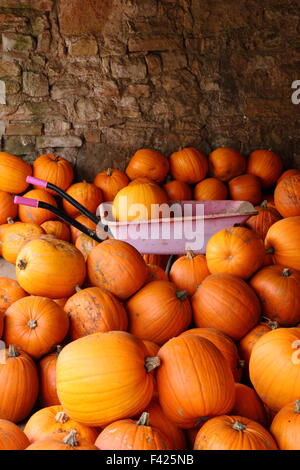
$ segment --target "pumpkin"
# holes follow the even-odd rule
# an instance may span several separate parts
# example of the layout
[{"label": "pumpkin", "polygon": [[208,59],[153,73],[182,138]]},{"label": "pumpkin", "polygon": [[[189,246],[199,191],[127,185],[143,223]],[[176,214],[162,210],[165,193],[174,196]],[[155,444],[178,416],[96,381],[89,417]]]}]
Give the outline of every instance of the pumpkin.
[{"label": "pumpkin", "polygon": [[56,385],[56,365],[58,356],[61,350],[61,346],[57,345],[55,351],[45,356],[38,362],[39,380],[39,403],[41,408],[52,406],[61,404],[57,396]]},{"label": "pumpkin", "polygon": [[167,436],[159,429],[149,424],[149,413],[143,412],[138,421],[127,419],[117,421],[109,425],[101,432],[96,441],[95,444],[100,450],[162,450],[171,449],[171,445]]},{"label": "pumpkin", "polygon": [[[85,216],[84,215],[80,215],[74,219],[77,221],[91,230],[97,231],[96,230],[97,227],[95,223]],[[74,245],[75,245],[77,239],[81,234],[82,236],[82,232],[75,227],[74,226],[70,226],[71,236],[71,240]]]},{"label": "pumpkin", "polygon": [[273,265],[264,268],[257,272],[251,279],[250,284],[255,291],[261,302],[262,312],[266,317],[277,322],[282,326],[293,326],[300,322],[300,272],[290,268],[286,268],[280,265]]},{"label": "pumpkin", "polygon": [[300,423],[300,400],[298,399],[284,406],[275,416],[272,422],[270,429],[271,432],[274,437],[275,438],[280,450],[300,450],[300,435],[299,431]]},{"label": "pumpkin", "polygon": [[73,419],[89,426],[104,426],[114,421],[141,413],[149,403],[152,397],[154,389],[154,378],[150,372],[161,363],[158,358],[147,358],[147,351],[142,341],[127,332],[112,331],[85,336],[66,345],[60,353],[57,363],[57,390],[58,396],[66,413]]},{"label": "pumpkin", "polygon": [[230,199],[235,200],[244,201],[248,201],[253,204],[258,204],[261,202],[262,196],[261,184],[259,178],[254,175],[248,174],[244,174],[234,178],[230,180],[228,184],[229,188]]},{"label": "pumpkin", "polygon": [[40,225],[46,233],[52,235],[57,239],[63,240],[68,242],[70,239],[70,230],[68,226],[64,223],[60,221],[47,221]]},{"label": "pumpkin", "polygon": [[125,221],[155,219],[161,217],[159,210],[159,206],[165,204],[167,208],[169,208],[167,195],[162,188],[157,185],[151,183],[151,184],[144,183],[142,184],[136,184],[132,186],[128,186],[119,191],[113,202],[112,211],[114,218],[118,221],[124,222]]},{"label": "pumpkin", "polygon": [[156,376],[160,404],[164,412],[171,421],[179,427],[188,429],[196,426],[202,417],[219,415],[229,412],[234,404],[235,390],[233,377],[227,362],[215,345],[205,338],[194,335],[185,335],[171,339],[162,346],[158,353],[161,363]]},{"label": "pumpkin", "polygon": [[[103,201],[102,191],[98,187],[93,184],[88,183],[84,181],[71,185],[66,192],[70,196],[74,198],[75,200],[92,213],[95,214],[98,207]],[[77,217],[81,213],[78,209],[63,199],[63,207],[66,213],[73,218]]]},{"label": "pumpkin", "polygon": [[283,166],[281,158],[279,155],[269,150],[256,150],[250,154],[248,159],[247,166],[247,173],[252,174],[260,178],[263,187],[267,188],[275,184],[279,177],[282,172]]},{"label": "pumpkin", "polygon": [[[55,185],[65,191],[71,184],[73,180],[74,176],[74,172],[71,164],[67,160],[60,156],[53,154],[45,154],[38,157],[33,164],[33,177],[39,178]],[[57,194],[52,190],[47,188],[46,191],[54,195]]]},{"label": "pumpkin", "polygon": [[15,424],[9,421],[0,418],[0,450],[23,450],[30,444],[28,439],[23,431]]},{"label": "pumpkin", "polygon": [[163,186],[163,188],[166,193],[169,200],[178,201],[191,200],[192,198],[192,192],[190,186],[186,183],[182,181],[175,180],[171,181],[170,181]]},{"label": "pumpkin", "polygon": [[[10,279],[6,277],[0,277],[0,315],[3,315],[8,308],[16,301],[28,295],[19,285],[15,280]],[[2,330],[0,326],[0,336],[1,338]]]},{"label": "pumpkin", "polygon": [[282,218],[278,211],[274,207],[270,206],[265,199],[260,206],[256,206],[255,208],[258,212],[258,214],[252,216],[246,221],[245,225],[249,228],[253,230],[264,240],[269,229],[273,224]]},{"label": "pumpkin", "polygon": [[96,241],[87,235],[83,233],[76,239],[75,246],[80,252],[81,252],[84,257],[85,261],[86,261],[89,255],[94,248],[100,244]]},{"label": "pumpkin", "polygon": [[206,155],[202,152],[195,148],[191,147],[181,149],[170,156],[170,171],[173,178],[177,180],[182,181],[186,183],[191,184],[197,183],[205,178],[208,170],[208,161]]},{"label": "pumpkin", "polygon": [[27,176],[32,176],[32,168],[29,164],[25,163],[22,159],[8,153],[4,152],[0,152],[0,190],[3,191],[14,194],[18,194],[22,193],[26,190],[29,185],[26,181]]},{"label": "pumpkin", "polygon": [[5,260],[13,264],[15,264],[18,255],[23,246],[29,241],[33,238],[38,237],[46,232],[42,229],[39,225],[30,223],[18,223],[12,224],[6,228],[2,237],[2,255]]},{"label": "pumpkin", "polygon": [[92,444],[94,443],[99,433],[96,428],[92,428],[72,420],[64,411],[62,406],[58,405],[56,406],[50,406],[39,410],[30,417],[25,426],[24,431],[31,443],[44,439],[50,438],[57,434],[70,432],[73,429],[77,431],[81,438],[85,439]]},{"label": "pumpkin", "polygon": [[284,171],[278,179],[277,181],[277,185],[285,178],[290,176],[299,175],[300,175],[300,170],[298,169],[289,169],[285,171]]},{"label": "pumpkin", "polygon": [[156,281],[160,281],[162,280],[167,281],[169,280],[168,276],[164,270],[159,266],[153,265],[148,264],[147,266],[149,271],[148,282]]},{"label": "pumpkin", "polygon": [[194,321],[196,326],[204,328],[214,328],[220,330],[234,340],[239,340],[258,323],[260,315],[260,303],[253,289],[241,279],[236,276],[226,273],[219,273],[207,277],[191,299],[192,304]]},{"label": "pumpkin", "polygon": [[94,180],[94,185],[101,189],[103,196],[103,201],[113,201],[115,197],[118,192],[129,184],[129,180],[127,176],[122,172],[114,169],[109,168],[97,174]]},{"label": "pumpkin", "polygon": [[89,450],[98,450],[98,448],[94,445],[80,436],[76,430],[72,430],[68,433],[57,433],[50,437],[49,438],[37,440],[24,450],[64,450],[62,451],[71,450],[82,450],[80,451]]},{"label": "pumpkin", "polygon": [[135,153],[130,160],[128,165],[126,169],[126,173],[128,177],[132,180],[141,177],[146,177],[158,183],[160,183],[164,181],[166,177],[169,170],[169,162],[167,158],[159,152],[151,149],[139,149]]},{"label": "pumpkin", "polygon": [[253,388],[251,388],[246,385],[240,383],[236,383],[235,386],[236,391],[235,398],[235,402],[230,414],[244,417],[259,423],[266,428],[268,423],[267,413],[263,403]]},{"label": "pumpkin", "polygon": [[300,174],[291,176],[285,178],[279,183],[277,185],[274,192],[274,196],[275,206],[278,211],[283,217],[287,217],[300,216]]},{"label": "pumpkin", "polygon": [[139,177],[135,179],[131,181],[130,181],[129,185],[132,186],[138,184],[145,184],[143,183],[151,184],[155,184],[155,182],[149,178],[145,177]]},{"label": "pumpkin", "polygon": [[253,348],[250,359],[249,368],[251,381],[256,391],[265,404],[273,411],[278,411],[283,407],[299,397],[300,381],[300,358],[298,349],[300,345],[300,328],[278,328],[267,333],[260,338]]},{"label": "pumpkin", "polygon": [[158,352],[160,348],[160,346],[155,343],[148,340],[142,340],[147,352],[147,356],[149,357],[153,357],[157,356]]},{"label": "pumpkin", "polygon": [[190,303],[187,297],[187,291],[178,291],[175,284],[167,281],[153,281],[144,286],[127,301],[126,307],[129,317],[129,331],[138,338],[145,339],[161,344],[185,330],[190,324],[192,317],[192,312]]},{"label": "pumpkin", "polygon": [[271,226],[267,233],[265,241],[266,249],[268,253],[272,254],[273,263],[300,270],[300,216],[296,217],[291,217],[280,220]]},{"label": "pumpkin", "polygon": [[265,248],[262,239],[253,231],[244,227],[235,227],[221,230],[211,237],[207,244],[206,251],[206,256],[208,268],[211,273],[228,273],[247,279],[262,266],[265,255]]},{"label": "pumpkin", "polygon": [[198,183],[194,188],[194,200],[226,200],[228,195],[228,191],[226,185],[220,180],[214,177],[210,177],[203,180]]},{"label": "pumpkin", "polygon": [[7,344],[15,344],[34,358],[39,358],[48,353],[52,349],[53,345],[58,344],[63,340],[67,333],[69,325],[69,321],[66,312],[52,300],[44,297],[27,296],[18,300],[7,309],[5,316],[5,324],[4,339]]},{"label": "pumpkin", "polygon": [[[49,220],[52,220],[56,218],[56,215],[46,209],[30,207],[29,206],[19,205],[19,218],[22,222],[27,223],[33,223],[39,225]],[[49,193],[42,189],[35,189],[26,193],[23,197],[28,198],[34,199],[45,202],[52,205],[52,206],[57,207],[57,204],[53,196],[52,197]]]},{"label": "pumpkin", "polygon": [[64,307],[68,299],[68,297],[64,297],[66,298],[54,299],[53,299],[55,303],[57,303],[61,308],[65,308]]},{"label": "pumpkin", "polygon": [[231,338],[223,333],[223,332],[213,328],[194,328],[181,333],[181,336],[188,335],[194,335],[205,338],[213,343],[218,349],[226,360],[232,372],[235,381],[237,382],[241,379],[242,371],[241,364],[239,359],[237,347]]},{"label": "pumpkin", "polygon": [[179,290],[187,291],[189,295],[193,295],[196,291],[197,288],[202,282],[210,273],[208,269],[207,264],[206,257],[200,254],[196,255],[192,250],[188,250],[186,255],[178,258],[173,264],[171,268],[169,276],[171,281],[176,285]]},{"label": "pumpkin", "polygon": [[194,450],[278,450],[277,446],[271,434],[260,424],[247,418],[239,416],[228,416],[224,415],[208,420],[202,427],[197,434],[194,446]]},{"label": "pumpkin", "polygon": [[113,294],[121,299],[126,299],[132,295],[144,285],[148,278],[148,270],[147,266],[139,252],[133,247],[125,242],[113,239],[110,239],[103,242],[93,249],[87,260],[88,276],[90,281],[93,286],[105,288]]},{"label": "pumpkin", "polygon": [[0,418],[8,420],[17,423],[21,421],[27,417],[35,404],[38,392],[38,376],[35,364],[28,354],[19,350],[15,346],[11,345],[5,351],[5,361],[0,362],[0,393],[1,397],[0,406]]},{"label": "pumpkin", "polygon": [[23,289],[33,295],[43,296],[51,298],[61,298],[71,296],[75,291],[75,287],[83,283],[86,276],[86,269],[84,257],[74,246],[67,242],[60,240],[53,239],[49,240],[37,239],[28,242],[21,250],[18,255],[16,262],[16,272],[17,280]]},{"label": "pumpkin", "polygon": [[21,222],[14,222],[14,220],[9,218],[7,220],[7,223],[0,225],[0,256],[2,256],[2,251],[3,237],[5,232],[7,228],[10,228],[13,224],[17,224]]},{"label": "pumpkin", "polygon": [[156,265],[162,268],[163,269],[165,269],[168,261],[169,259],[169,255],[151,254],[142,254],[143,258],[146,263],[146,264],[155,265]]},{"label": "pumpkin", "polygon": [[109,292],[104,289],[97,287],[91,287],[79,291],[68,300],[64,308],[69,317],[70,323],[70,327],[69,334],[72,340],[91,334],[98,332],[103,332],[115,330],[124,331],[128,328],[128,321],[127,314],[122,304]]},{"label": "pumpkin", "polygon": [[0,226],[1,224],[5,224],[7,223],[7,219],[15,219],[17,216],[18,210],[18,206],[14,204],[12,195],[4,191],[0,190]]},{"label": "pumpkin", "polygon": [[246,161],[240,152],[232,148],[226,147],[220,147],[211,152],[209,156],[209,169],[210,175],[222,181],[228,181],[235,177],[240,175],[244,173],[246,168]]}]

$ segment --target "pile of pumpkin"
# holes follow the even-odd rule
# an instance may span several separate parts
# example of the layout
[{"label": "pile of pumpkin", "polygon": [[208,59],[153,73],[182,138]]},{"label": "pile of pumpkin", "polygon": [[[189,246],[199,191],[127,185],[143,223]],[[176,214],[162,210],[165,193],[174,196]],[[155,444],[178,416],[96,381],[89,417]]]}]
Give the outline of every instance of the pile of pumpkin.
[{"label": "pile of pumpkin", "polygon": [[[130,161],[125,173],[109,169],[96,175],[94,184],[83,182],[73,184],[73,169],[67,161],[55,155],[44,155],[37,158],[32,167],[15,156],[0,152],[0,247],[2,256],[16,267],[17,282],[6,278],[0,278],[0,336],[7,346],[0,361],[0,449],[51,449],[80,450],[249,449],[253,450],[300,449],[300,256],[300,170],[293,169],[283,172],[281,158],[271,151],[256,150],[246,159],[235,149],[220,148],[212,152],[208,158],[196,148],[186,148],[176,152],[168,159],[158,152],[147,149],[138,150]],[[62,206],[66,212],[94,230],[96,226],[66,202],[58,201],[50,190],[29,189],[24,179],[32,173],[36,177],[50,181],[65,190],[93,213],[102,201],[112,201],[117,220],[130,220],[130,215],[119,202],[122,194],[131,203],[149,205],[170,200],[214,200],[230,198],[261,204],[245,225],[217,232],[208,242],[206,256],[189,252],[176,260],[169,273],[164,272],[167,256],[142,255],[125,242],[109,239],[99,244],[55,218],[53,214],[43,209],[13,205],[12,193]]]}]

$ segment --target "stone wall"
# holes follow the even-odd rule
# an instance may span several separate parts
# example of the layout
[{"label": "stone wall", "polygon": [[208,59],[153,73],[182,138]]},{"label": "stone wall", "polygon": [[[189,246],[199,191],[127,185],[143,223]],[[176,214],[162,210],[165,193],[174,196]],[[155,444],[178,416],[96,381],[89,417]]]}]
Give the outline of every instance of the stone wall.
[{"label": "stone wall", "polygon": [[[288,165],[300,165],[299,136],[298,128],[300,107],[291,103],[291,83],[300,77],[299,1],[293,0],[129,0],[0,0],[1,59],[0,64],[0,129],[3,149],[31,161],[40,153],[55,152],[67,158],[75,164],[80,175],[87,178],[108,165],[122,168],[136,149],[149,146],[168,154],[182,146],[195,146],[207,152],[220,145],[233,145],[246,154],[257,148],[271,148],[283,155]],[[1,92],[6,87],[6,99]]]}]

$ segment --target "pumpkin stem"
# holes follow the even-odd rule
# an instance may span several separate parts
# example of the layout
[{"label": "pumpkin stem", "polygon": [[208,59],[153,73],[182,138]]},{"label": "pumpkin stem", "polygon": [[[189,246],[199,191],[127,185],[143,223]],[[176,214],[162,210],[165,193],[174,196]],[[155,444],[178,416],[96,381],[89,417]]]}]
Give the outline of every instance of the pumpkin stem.
[{"label": "pumpkin stem", "polygon": [[265,208],[263,209],[267,208],[268,201],[266,200],[265,200],[261,203],[260,207]]},{"label": "pumpkin stem", "polygon": [[73,447],[75,447],[79,445],[79,444],[76,438],[77,430],[71,430],[70,432],[63,440],[64,443]]},{"label": "pumpkin stem", "polygon": [[55,353],[56,357],[58,357],[62,349],[63,348],[59,345],[57,345],[56,348],[56,352]]},{"label": "pumpkin stem", "polygon": [[108,176],[111,176],[111,168],[108,168],[106,172],[107,177]]},{"label": "pumpkin stem", "polygon": [[282,272],[282,276],[284,277],[288,277],[291,276],[292,273],[291,272],[289,268],[284,268]]},{"label": "pumpkin stem", "polygon": [[139,419],[136,424],[139,426],[149,426],[149,413],[145,412],[144,411]]},{"label": "pumpkin stem", "polygon": [[78,284],[75,288],[76,293],[79,293],[82,289]]},{"label": "pumpkin stem", "polygon": [[15,223],[13,219],[9,217],[7,219],[7,224],[14,224]]},{"label": "pumpkin stem", "polygon": [[57,155],[54,156],[56,157],[52,160],[55,162],[58,162],[60,157]]},{"label": "pumpkin stem", "polygon": [[274,320],[272,320],[264,316],[261,316],[262,320],[265,320],[272,330],[279,328],[280,326],[278,322]]},{"label": "pumpkin stem", "polygon": [[186,300],[187,296],[188,296],[188,292],[186,291],[178,291],[176,292],[176,296],[179,300],[183,301]]},{"label": "pumpkin stem", "polygon": [[63,411],[59,412],[55,415],[55,421],[64,424],[62,423],[66,423],[69,419],[69,416]]},{"label": "pumpkin stem", "polygon": [[196,257],[196,254],[191,250],[187,250],[187,255],[185,256],[189,259],[194,259],[192,258]]},{"label": "pumpkin stem", "polygon": [[161,362],[159,357],[149,357],[145,359],[145,366],[147,373],[149,373],[156,368],[160,366]]},{"label": "pumpkin stem", "polygon": [[17,267],[21,270],[25,270],[27,266],[27,264],[28,264],[26,260],[20,260],[17,265]]},{"label": "pumpkin stem", "polygon": [[31,329],[35,329],[37,326],[37,322],[36,320],[30,319],[27,324],[27,326]]},{"label": "pumpkin stem", "polygon": [[17,350],[17,349],[16,345],[9,345],[8,352],[8,357],[10,358],[14,358],[20,356],[20,354]]},{"label": "pumpkin stem", "polygon": [[233,429],[237,431],[243,431],[247,429],[247,426],[244,424],[238,421],[235,421],[232,426]]},{"label": "pumpkin stem", "polygon": [[299,400],[295,400],[294,406],[294,410],[293,411],[298,414],[300,414],[300,400],[298,399]]},{"label": "pumpkin stem", "polygon": [[274,254],[275,251],[273,247],[270,247],[266,248],[266,254]]}]

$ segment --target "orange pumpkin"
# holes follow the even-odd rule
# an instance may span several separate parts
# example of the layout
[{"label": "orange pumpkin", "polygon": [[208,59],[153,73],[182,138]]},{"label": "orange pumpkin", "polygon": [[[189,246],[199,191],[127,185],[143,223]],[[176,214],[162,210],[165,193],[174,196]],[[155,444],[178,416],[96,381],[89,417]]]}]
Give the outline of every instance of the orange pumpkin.
[{"label": "orange pumpkin", "polygon": [[153,357],[157,356],[158,352],[160,348],[160,346],[155,343],[151,341],[146,340],[142,340],[145,347],[146,347],[147,355],[149,357]]},{"label": "orange pumpkin", "polygon": [[204,424],[197,434],[194,446],[194,450],[278,450],[277,446],[271,434],[260,424],[247,418],[239,416],[220,416],[209,420]]},{"label": "orange pumpkin", "polygon": [[265,192],[267,193],[263,193],[263,197],[262,199],[267,201],[267,203],[269,206],[274,208],[275,209],[274,197],[274,193],[273,192],[269,193],[271,192]]},{"label": "orange pumpkin", "polygon": [[174,263],[171,268],[169,276],[171,281],[176,285],[179,290],[187,291],[189,295],[193,295],[196,291],[197,288],[202,282],[210,273],[208,269],[207,264],[206,257],[200,254],[196,255],[192,250],[188,250],[186,255],[178,258]]},{"label": "orange pumpkin", "polygon": [[68,242],[70,239],[70,230],[68,226],[64,223],[59,221],[47,221],[40,225],[46,233],[52,235],[57,239],[63,240]]},{"label": "orange pumpkin", "polygon": [[157,384],[160,403],[164,413],[173,423],[182,428],[191,428],[196,426],[200,418],[208,416],[220,415],[229,412],[234,404],[235,394],[234,380],[228,364],[222,354],[215,345],[205,338],[194,335],[185,335],[170,340],[161,347],[158,354],[161,364],[157,371]]},{"label": "orange pumpkin", "polygon": [[168,261],[169,259],[169,255],[151,254],[142,254],[143,258],[146,263],[146,264],[155,265],[156,265],[162,268],[163,269],[165,269]]},{"label": "orange pumpkin", "polygon": [[298,175],[290,176],[285,178],[277,185],[275,189],[274,196],[275,206],[279,213],[284,217],[291,217],[300,215],[300,174]]},{"label": "orange pumpkin", "polygon": [[38,237],[46,232],[38,225],[29,223],[21,223],[17,222],[17,223],[11,225],[6,228],[2,237],[2,255],[5,260],[13,264],[15,264],[19,253],[23,246],[33,238]]},{"label": "orange pumpkin", "polygon": [[278,179],[277,181],[277,185],[285,178],[290,176],[299,175],[300,175],[300,170],[298,169],[289,169],[285,171],[284,171]]},{"label": "orange pumpkin", "polygon": [[[6,277],[0,277],[0,315],[3,315],[8,308],[15,302],[20,299],[28,295],[19,285],[15,280],[10,279]],[[0,326],[0,338],[2,334],[2,330]]]},{"label": "orange pumpkin", "polygon": [[[33,176],[47,181],[57,186],[63,190],[67,190],[71,184],[73,180],[74,176],[74,172],[71,164],[64,158],[54,154],[45,154],[38,157],[35,161],[33,165]],[[54,195],[57,193],[47,188],[46,191]]]},{"label": "orange pumpkin", "polygon": [[132,186],[138,184],[142,184],[146,183],[151,184],[155,184],[155,182],[149,178],[145,177],[138,177],[131,181],[130,181],[129,185]]},{"label": "orange pumpkin", "polygon": [[144,285],[148,278],[148,270],[147,266],[139,252],[133,247],[125,242],[112,239],[103,242],[94,248],[88,257],[87,264],[89,280],[93,286],[105,288],[121,299],[126,299],[132,295]]},{"label": "orange pumpkin", "polygon": [[39,403],[41,408],[52,406],[61,404],[57,396],[56,385],[56,365],[58,356],[61,350],[61,346],[56,346],[56,350],[40,359],[38,364],[39,378]]},{"label": "orange pumpkin", "polygon": [[260,207],[259,205],[254,208],[258,211],[258,214],[250,217],[247,221],[245,225],[249,228],[253,230],[264,240],[269,229],[273,224],[282,218],[278,211],[274,207],[270,206],[266,200],[261,203]]},{"label": "orange pumpkin", "polygon": [[35,364],[28,354],[22,351],[11,345],[5,351],[5,361],[0,361],[0,393],[1,397],[0,406],[0,418],[8,420],[17,423],[23,420],[28,416],[34,405],[38,394],[38,376]]},{"label": "orange pumpkin", "polygon": [[[92,213],[95,214],[98,207],[103,201],[102,191],[96,185],[85,182],[80,182],[74,184],[70,186],[66,192],[68,195],[72,197],[83,206]],[[77,217],[80,213],[78,209],[63,199],[63,207],[66,213],[73,218]]]},{"label": "orange pumpkin", "polygon": [[4,152],[0,152],[0,190],[3,191],[14,194],[18,194],[22,193],[26,190],[29,185],[26,181],[27,176],[32,176],[32,168],[29,164],[25,163],[22,159],[8,153]]},{"label": "orange pumpkin", "polygon": [[163,187],[163,188],[166,193],[169,200],[177,201],[186,200],[191,200],[192,198],[192,192],[190,186],[186,183],[182,181],[174,180],[166,183]]},{"label": "orange pumpkin", "polygon": [[151,149],[139,149],[135,153],[130,160],[128,165],[126,169],[126,173],[128,177],[132,180],[141,177],[146,177],[158,183],[160,183],[164,181],[166,177],[169,170],[169,162],[167,158],[159,152]]},{"label": "orange pumpkin", "polygon": [[216,178],[211,177],[205,179],[197,184],[194,188],[194,200],[226,200],[228,195],[228,191],[226,185],[220,180]]},{"label": "orange pumpkin", "polygon": [[14,204],[12,195],[4,191],[0,190],[0,226],[1,224],[5,224],[7,223],[7,219],[15,219],[17,215],[18,211],[18,206]]},{"label": "orange pumpkin", "polygon": [[80,252],[81,252],[84,257],[85,261],[86,261],[89,255],[94,248],[100,244],[96,241],[87,235],[83,233],[76,239],[75,246]]},{"label": "orange pumpkin", "polygon": [[147,266],[149,271],[148,282],[157,281],[162,281],[160,280],[168,281],[169,279],[168,275],[166,273],[160,266],[152,265],[148,264]]},{"label": "orange pumpkin", "polygon": [[265,255],[265,248],[262,239],[253,231],[244,227],[233,227],[233,228],[221,230],[211,237],[207,244],[206,251],[206,256],[208,268],[211,273],[231,273],[244,279],[248,278],[262,266]]},{"label": "orange pumpkin", "polygon": [[267,188],[275,184],[279,177],[282,171],[283,167],[281,157],[277,154],[269,150],[256,150],[250,154],[247,164],[247,173],[252,174],[260,178],[263,187]]},{"label": "orange pumpkin", "polygon": [[219,179],[222,181],[228,181],[235,177],[240,175],[244,173],[246,168],[246,161],[240,152],[232,148],[226,147],[220,147],[210,153],[209,158],[209,169],[210,175]]},{"label": "orange pumpkin", "polygon": [[206,155],[202,152],[192,147],[181,149],[170,156],[170,171],[173,178],[177,180],[182,181],[186,183],[191,184],[197,183],[205,178],[208,170],[208,161]]},{"label": "orange pumpkin", "polygon": [[55,303],[56,302],[61,308],[65,308],[64,307],[68,299],[66,296],[65,298],[55,299],[53,299]]},{"label": "orange pumpkin", "polygon": [[74,246],[67,242],[61,240],[51,239],[47,240],[37,239],[28,242],[21,250],[18,255],[16,262],[16,272],[17,280],[23,289],[33,295],[43,296],[51,298],[59,298],[68,297],[75,292],[75,287],[83,283],[86,276],[86,269],[84,257]]},{"label": "orange pumpkin", "polygon": [[190,324],[192,317],[192,313],[190,303],[187,297],[187,292],[183,291],[178,291],[174,283],[166,281],[154,281],[149,283],[142,288],[127,301],[126,307],[129,317],[129,331],[138,338],[150,340],[158,344],[163,344],[169,339],[185,330]]},{"label": "orange pumpkin", "polygon": [[129,180],[127,176],[122,172],[114,169],[109,168],[97,174],[94,180],[94,185],[101,189],[103,196],[103,201],[113,201],[115,197],[118,192],[129,184]]},{"label": "orange pumpkin", "polygon": [[9,218],[7,220],[7,223],[0,225],[0,256],[2,256],[2,251],[3,237],[5,232],[8,227],[9,229],[11,225],[16,224],[21,222],[14,222],[14,220]]},{"label": "orange pumpkin", "polygon": [[[91,230],[97,231],[96,230],[96,224],[90,220],[90,219],[83,215],[79,215],[79,216],[75,218],[75,220],[84,225]],[[75,245],[77,239],[81,234],[82,236],[82,232],[77,229],[76,227],[72,226],[70,226],[71,236],[72,243]]]},{"label": "orange pumpkin", "polygon": [[261,202],[262,196],[261,184],[259,178],[254,175],[248,174],[244,174],[234,178],[229,181],[229,187],[230,199],[234,200],[247,201],[253,204],[258,204]]},{"label": "orange pumpkin", "polygon": [[235,402],[230,414],[244,417],[259,423],[267,429],[268,422],[267,413],[263,403],[257,394],[254,389],[240,383],[236,383],[235,386],[236,389]]},{"label": "orange pumpkin", "polygon": [[24,450],[29,444],[29,440],[21,429],[15,424],[9,421],[0,418],[0,450]]},{"label": "orange pumpkin", "polygon": [[280,450],[300,450],[300,435],[299,431],[300,425],[300,400],[298,399],[284,406],[275,416],[271,425],[270,430],[272,434],[276,440]]},{"label": "orange pumpkin", "polygon": [[[22,222],[27,223],[33,223],[39,225],[49,220],[55,219],[56,217],[53,213],[45,209],[29,207],[30,206],[19,205],[19,218]],[[34,199],[45,202],[52,205],[52,206],[57,207],[57,204],[53,196],[52,197],[49,193],[42,189],[35,189],[26,193],[23,197],[28,198]]]},{"label": "orange pumpkin", "polygon": [[78,434],[76,430],[72,430],[68,433],[56,433],[51,437],[44,439],[37,440],[24,450],[64,450],[62,451],[71,450],[98,450],[98,448],[83,438]]},{"label": "orange pumpkin", "polygon": [[300,239],[299,235],[300,231],[300,216],[295,217],[291,217],[280,220],[271,226],[267,233],[265,241],[266,249],[268,253],[272,254],[273,262],[284,266],[293,268],[300,271]]},{"label": "orange pumpkin", "polygon": [[259,301],[253,289],[241,279],[236,276],[225,273],[219,273],[207,277],[203,282],[192,298],[192,305],[195,325],[204,328],[214,328],[220,330],[234,340],[239,340],[258,323],[260,312],[260,306]]},{"label": "orange pumpkin", "polygon": [[130,334],[125,332],[111,331],[113,332],[99,333],[83,337],[66,345],[59,355],[57,363],[57,393],[66,413],[73,419],[89,426],[104,426],[117,420],[141,413],[149,403],[152,397],[154,389],[154,378],[150,372],[161,363],[158,358],[147,358],[147,351],[142,341]]}]

